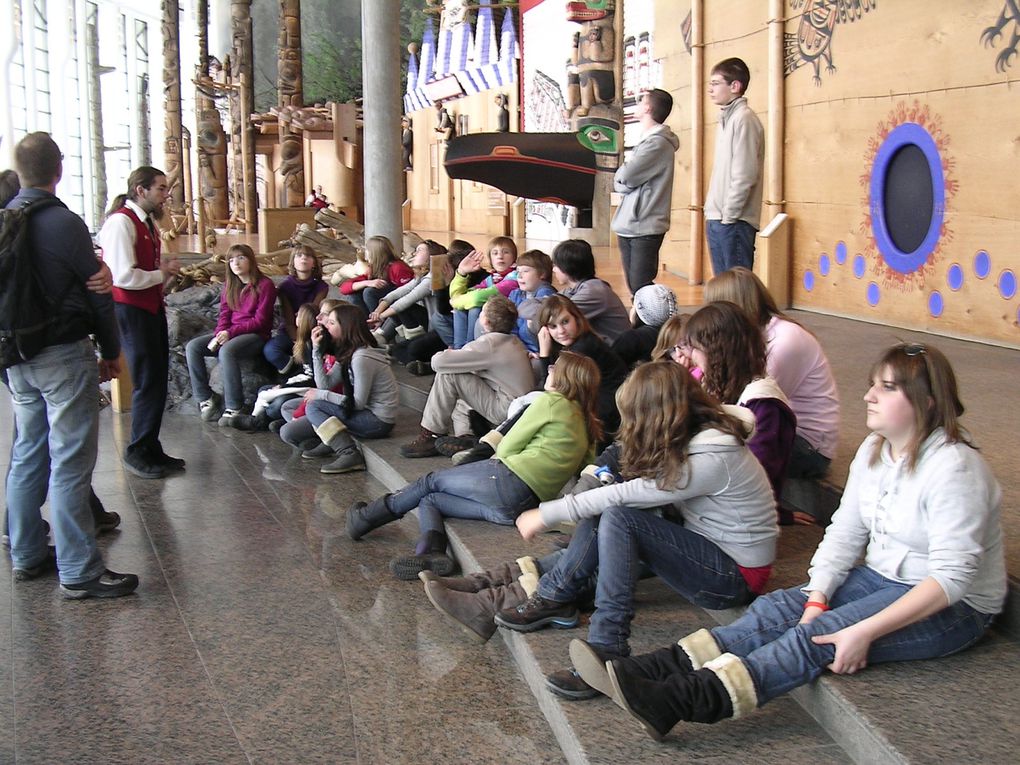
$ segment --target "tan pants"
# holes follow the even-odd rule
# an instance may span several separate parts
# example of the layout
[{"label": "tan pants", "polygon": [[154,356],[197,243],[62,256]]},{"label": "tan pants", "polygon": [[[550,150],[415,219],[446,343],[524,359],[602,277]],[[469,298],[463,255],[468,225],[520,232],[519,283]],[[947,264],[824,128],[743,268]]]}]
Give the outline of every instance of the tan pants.
[{"label": "tan pants", "polygon": [[493,389],[487,382],[477,375],[469,373],[437,373],[425,407],[421,423],[423,427],[436,434],[449,434],[452,426],[453,434],[458,436],[471,434],[469,411],[473,409],[492,423],[497,424],[506,419],[508,407],[513,397],[506,393]]}]

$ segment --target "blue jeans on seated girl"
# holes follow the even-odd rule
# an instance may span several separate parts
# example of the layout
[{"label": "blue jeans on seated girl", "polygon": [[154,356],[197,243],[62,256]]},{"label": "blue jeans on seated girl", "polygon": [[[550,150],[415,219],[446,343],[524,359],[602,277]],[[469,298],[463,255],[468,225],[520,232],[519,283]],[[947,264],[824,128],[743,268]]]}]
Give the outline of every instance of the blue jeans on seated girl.
[{"label": "blue jeans on seated girl", "polygon": [[369,287],[359,291],[355,291],[347,295],[342,295],[343,298],[365,310],[366,316],[376,310],[379,304],[386,295],[394,289],[394,285],[388,283],[382,288]]},{"label": "blue jeans on seated girl", "polygon": [[384,422],[368,409],[354,410],[347,416],[342,406],[326,400],[313,400],[307,404],[305,412],[306,417],[313,428],[317,428],[331,417],[335,417],[343,423],[354,437],[373,439],[386,437],[393,429],[394,423]]},{"label": "blue jeans on seated girl", "polygon": [[489,459],[429,473],[387,499],[387,507],[394,515],[401,517],[417,507],[421,532],[444,531],[443,517],[489,521],[501,525],[513,525],[517,516],[525,510],[538,506],[539,500],[528,485],[499,460]]},{"label": "blue jeans on seated girl", "polygon": [[216,357],[221,365],[221,376],[225,409],[240,411],[245,404],[240,365],[241,360],[247,358],[256,358],[261,355],[265,342],[259,335],[251,333],[235,336],[214,351],[209,350],[208,345],[214,336],[214,332],[197,336],[186,344],[186,358],[194,396],[197,404],[212,398],[213,392],[209,385],[209,371],[205,362],[205,357]]},{"label": "blue jeans on seated girl", "polygon": [[[798,587],[775,591],[756,599],[742,617],[728,626],[715,628],[711,632],[720,649],[742,658],[754,682],[759,706],[786,692],[816,679],[835,658],[835,647],[830,644],[817,645],[810,640],[814,636],[831,634],[861,621],[884,609],[909,591],[912,585],[895,582],[864,566],[858,566],[850,571],[845,581],[833,594],[829,602],[831,608],[806,625],[798,625],[808,596]],[[993,618],[960,601],[929,617],[878,639],[871,644],[867,656],[868,664],[943,657],[965,649],[981,638]]]},{"label": "blue jeans on seated girl", "polygon": [[646,510],[612,506],[602,514],[598,532],[598,553],[599,567],[595,600],[596,610],[591,619],[588,642],[618,655],[629,655],[630,624],[634,616],[634,590],[644,565],[690,602],[706,609],[720,610],[746,604],[754,598],[736,562],[710,539]]},{"label": "blue jeans on seated girl", "polygon": [[476,326],[481,313],[481,307],[464,310],[456,309],[453,312],[453,348],[457,349],[476,338]]}]

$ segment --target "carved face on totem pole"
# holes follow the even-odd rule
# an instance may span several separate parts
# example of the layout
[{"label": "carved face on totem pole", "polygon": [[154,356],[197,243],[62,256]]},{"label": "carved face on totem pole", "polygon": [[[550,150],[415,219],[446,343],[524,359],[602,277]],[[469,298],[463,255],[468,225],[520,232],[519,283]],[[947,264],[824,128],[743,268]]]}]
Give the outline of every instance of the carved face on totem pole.
[{"label": "carved face on totem pole", "polygon": [[618,165],[621,140],[622,112],[618,105],[615,71],[615,33],[614,26],[615,0],[571,0],[567,5],[567,19],[580,24],[580,29],[574,36],[574,45],[568,67],[567,109],[580,142],[595,151],[599,170],[614,170]]}]

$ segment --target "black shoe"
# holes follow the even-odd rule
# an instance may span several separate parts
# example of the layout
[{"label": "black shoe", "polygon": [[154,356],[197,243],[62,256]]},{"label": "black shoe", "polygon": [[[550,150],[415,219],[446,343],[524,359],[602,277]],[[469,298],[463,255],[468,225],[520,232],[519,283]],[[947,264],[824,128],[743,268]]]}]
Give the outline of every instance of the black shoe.
[{"label": "black shoe", "polygon": [[121,524],[121,517],[117,512],[101,510],[99,513],[93,512],[93,516],[96,534],[107,532],[115,529]]},{"label": "black shoe", "polygon": [[161,467],[168,472],[183,472],[186,467],[186,463],[184,459],[171,456],[161,452],[153,458],[151,462],[156,466]]},{"label": "black shoe", "polygon": [[411,374],[417,376],[426,376],[434,374],[434,372],[429,362],[425,361],[416,360],[407,364],[406,367]]},{"label": "black shoe", "polygon": [[488,459],[494,456],[494,449],[486,442],[480,441],[471,448],[457,453],[453,455],[452,459],[453,465],[458,465],[471,463]]},{"label": "black shoe", "polygon": [[389,565],[392,572],[396,578],[406,581],[412,581],[419,578],[419,574],[423,571],[430,571],[440,577],[448,576],[456,570],[456,562],[445,552],[432,552],[419,555],[409,556],[392,559]]},{"label": "black shoe", "polygon": [[256,432],[269,430],[270,424],[269,418],[263,413],[256,415],[238,414],[233,417],[230,424],[234,428],[246,432]]},{"label": "black shoe", "polygon": [[472,435],[465,435],[461,436],[441,436],[435,440],[435,449],[439,455],[447,457],[452,457],[458,453],[472,448],[478,443],[478,439]]},{"label": "black shoe", "polygon": [[55,551],[54,546],[48,546],[46,555],[42,561],[33,566],[25,567],[12,567],[12,575],[14,580],[20,582],[36,579],[57,570]]},{"label": "black shoe", "polygon": [[67,599],[83,599],[91,597],[102,598],[112,598],[130,594],[136,589],[139,583],[138,577],[133,574],[124,574],[111,571],[107,569],[102,575],[91,580],[76,584],[65,584],[61,583],[60,588],[63,597]]},{"label": "black shoe", "polygon": [[268,426],[268,430],[273,433],[279,433],[282,428],[286,423],[286,420],[282,419],[278,419],[270,422]]},{"label": "black shoe", "polygon": [[143,479],[160,479],[165,477],[166,473],[165,468],[155,463],[148,460],[137,454],[126,454],[123,459],[123,463],[126,469],[131,473]]},{"label": "black shoe", "polygon": [[585,682],[574,667],[554,672],[546,676],[546,687],[554,694],[569,700],[586,700],[600,696],[600,691]]},{"label": "black shoe", "polygon": [[501,611],[494,617],[495,622],[499,625],[515,631],[530,632],[549,626],[559,629],[569,629],[578,626],[579,616],[576,607],[570,603],[560,603],[545,599],[535,592],[526,602],[514,608]]}]

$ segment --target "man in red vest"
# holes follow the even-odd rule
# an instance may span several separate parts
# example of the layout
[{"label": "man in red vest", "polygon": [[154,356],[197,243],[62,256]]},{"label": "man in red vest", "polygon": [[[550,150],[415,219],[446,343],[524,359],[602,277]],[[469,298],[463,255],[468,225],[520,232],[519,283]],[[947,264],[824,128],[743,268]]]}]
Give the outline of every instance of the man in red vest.
[{"label": "man in red vest", "polygon": [[159,434],[167,396],[169,353],[167,323],[163,297],[163,285],[167,279],[179,272],[177,259],[162,259],[160,239],[152,218],[160,214],[168,193],[167,179],[163,171],[145,165],[133,171],[128,178],[128,193],[115,198],[99,236],[104,259],[113,273],[113,293],[117,320],[133,383],[131,437],[124,455],[125,466],[132,473],[142,478],[159,479],[169,472],[184,470],[185,460],[166,455],[160,443]]}]

